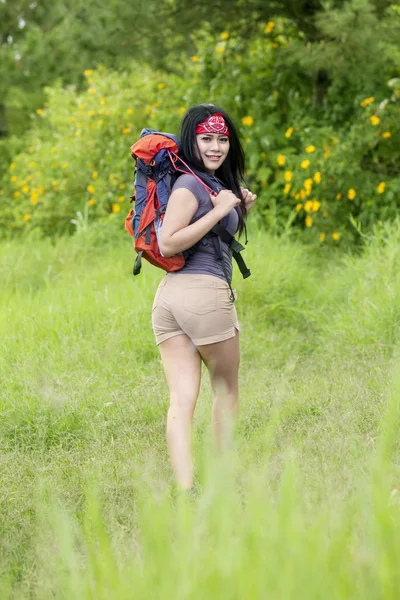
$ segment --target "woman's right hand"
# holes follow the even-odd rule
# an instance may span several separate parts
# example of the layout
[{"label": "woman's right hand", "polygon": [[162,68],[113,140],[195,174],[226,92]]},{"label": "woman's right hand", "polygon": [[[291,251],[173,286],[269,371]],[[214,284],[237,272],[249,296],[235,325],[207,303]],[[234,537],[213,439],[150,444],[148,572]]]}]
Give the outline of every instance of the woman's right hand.
[{"label": "woman's right hand", "polygon": [[210,199],[214,206],[214,208],[218,210],[222,218],[229,214],[234,207],[240,205],[240,199],[236,197],[232,191],[228,190],[221,190],[217,195],[213,195],[213,193],[210,193]]}]

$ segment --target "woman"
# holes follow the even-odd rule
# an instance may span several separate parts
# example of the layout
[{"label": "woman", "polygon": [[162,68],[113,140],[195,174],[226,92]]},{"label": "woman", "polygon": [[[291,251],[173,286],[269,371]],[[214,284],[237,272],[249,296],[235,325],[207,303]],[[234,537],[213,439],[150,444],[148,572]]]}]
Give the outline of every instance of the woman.
[{"label": "woman", "polygon": [[[159,239],[160,252],[167,257],[183,252],[186,259],[185,266],[178,272],[168,273],[159,285],[152,308],[152,324],[161,355],[170,395],[170,405],[167,421],[167,439],[171,461],[179,488],[190,489],[193,484],[193,469],[191,449],[191,429],[193,416],[200,388],[201,362],[205,363],[208,369],[214,394],[212,417],[214,438],[220,446],[226,439],[230,424],[238,410],[239,328],[236,312],[231,296],[232,258],[228,245],[221,241],[222,257],[218,256],[215,241],[209,232],[220,220],[232,235],[243,230],[245,216],[257,197],[248,190],[239,186],[244,174],[244,156],[235,126],[225,111],[212,105],[201,104],[189,109],[182,121],[180,136],[184,159],[198,176],[186,174],[179,177],[172,189]],[[199,179],[208,177],[216,177],[225,187],[215,197]]]}]

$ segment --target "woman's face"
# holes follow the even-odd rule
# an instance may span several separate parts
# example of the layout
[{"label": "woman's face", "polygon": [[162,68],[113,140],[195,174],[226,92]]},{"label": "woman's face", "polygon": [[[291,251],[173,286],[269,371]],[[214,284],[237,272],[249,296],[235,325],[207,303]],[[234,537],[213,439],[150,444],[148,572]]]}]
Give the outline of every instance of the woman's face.
[{"label": "woman's face", "polygon": [[228,154],[230,146],[229,139],[227,135],[204,133],[196,135],[198,151],[205,167],[212,175],[222,165]]}]

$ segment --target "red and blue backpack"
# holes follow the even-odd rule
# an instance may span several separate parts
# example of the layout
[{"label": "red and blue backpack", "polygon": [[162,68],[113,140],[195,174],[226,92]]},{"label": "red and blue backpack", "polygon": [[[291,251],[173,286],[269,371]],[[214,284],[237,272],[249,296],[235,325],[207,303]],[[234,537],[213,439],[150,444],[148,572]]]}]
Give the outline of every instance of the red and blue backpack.
[{"label": "red and blue backpack", "polygon": [[[125,229],[134,239],[134,248],[138,254],[132,273],[137,276],[141,271],[142,258],[168,272],[178,271],[185,265],[185,256],[189,255],[191,250],[167,258],[161,254],[158,241],[160,232],[171,191],[177,173],[192,174],[211,193],[217,194],[223,188],[215,178],[208,177],[203,174],[201,178],[193,172],[180,155],[180,143],[176,135],[143,128],[139,139],[131,148],[132,157],[136,160],[133,201],[136,203],[125,219]],[[239,253],[245,248],[220,224],[217,224],[210,232],[217,240],[220,247],[220,239],[228,244],[244,278],[249,276],[250,272]],[[217,256],[222,258],[222,252],[217,248]]]}]

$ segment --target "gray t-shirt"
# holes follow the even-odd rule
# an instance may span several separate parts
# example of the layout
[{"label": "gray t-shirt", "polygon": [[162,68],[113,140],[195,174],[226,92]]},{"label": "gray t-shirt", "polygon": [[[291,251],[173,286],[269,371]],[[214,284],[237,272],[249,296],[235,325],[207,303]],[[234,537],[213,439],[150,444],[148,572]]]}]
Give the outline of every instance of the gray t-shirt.
[{"label": "gray t-shirt", "polygon": [[[216,276],[220,278],[226,280],[221,262],[218,258],[214,244],[210,235],[201,240],[195,250],[187,258],[184,266],[178,273],[205,274]],[[183,188],[192,192],[198,203],[198,207],[190,223],[193,223],[206,213],[213,209],[213,205],[211,201],[207,190],[193,175],[185,174],[180,176],[173,186],[172,191]],[[232,253],[228,245],[221,240],[222,246],[222,254],[226,272],[228,276],[228,282],[231,283],[232,277]],[[233,209],[224,222],[225,227],[231,235],[235,234],[238,228],[239,218],[237,212]]]}]

